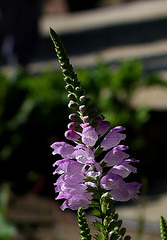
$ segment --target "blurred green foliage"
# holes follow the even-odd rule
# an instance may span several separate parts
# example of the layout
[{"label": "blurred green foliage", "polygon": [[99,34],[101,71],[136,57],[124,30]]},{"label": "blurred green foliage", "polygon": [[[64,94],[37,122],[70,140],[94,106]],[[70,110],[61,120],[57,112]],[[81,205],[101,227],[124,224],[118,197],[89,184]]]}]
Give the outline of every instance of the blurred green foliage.
[{"label": "blurred green foliage", "polygon": [[[47,177],[52,172],[50,158],[51,160],[51,150],[49,145],[55,141],[62,141],[64,137],[64,133],[68,121],[67,94],[64,88],[64,83],[62,75],[60,71],[50,70],[46,70],[36,75],[31,75],[21,68],[17,68],[12,73],[8,74],[0,73],[0,171],[0,177],[1,181],[12,181],[15,187],[24,192],[28,187],[39,179],[42,174]],[[167,85],[157,74],[144,74],[140,61],[126,61],[121,63],[117,69],[111,71],[109,67],[102,62],[97,63],[96,67],[91,69],[79,69],[76,71],[83,87],[86,89],[87,95],[93,99],[93,104],[98,110],[99,114],[103,114],[107,120],[111,121],[113,127],[116,125],[122,125],[126,127],[129,132],[138,130],[149,120],[149,109],[145,106],[141,106],[133,110],[130,104],[131,97],[135,89],[142,87],[147,87],[156,84],[161,85],[166,87]],[[42,182],[36,191],[43,187]]]},{"label": "blurred green foliage", "polygon": [[144,87],[148,87],[157,84],[155,85],[167,86],[167,84],[158,74],[154,73],[148,74],[144,74],[142,65],[140,61],[135,60],[133,61],[125,61],[121,62],[118,68],[113,71],[102,62],[98,63],[95,69],[89,70],[83,69],[78,72],[79,78],[85,88],[92,98],[92,99],[96,99],[95,104],[100,112],[111,122],[113,126],[118,125],[123,125],[127,127],[132,127],[136,128],[142,126],[149,118],[149,111],[148,106],[138,106],[137,108],[133,109],[130,104],[132,95],[136,89]]}]

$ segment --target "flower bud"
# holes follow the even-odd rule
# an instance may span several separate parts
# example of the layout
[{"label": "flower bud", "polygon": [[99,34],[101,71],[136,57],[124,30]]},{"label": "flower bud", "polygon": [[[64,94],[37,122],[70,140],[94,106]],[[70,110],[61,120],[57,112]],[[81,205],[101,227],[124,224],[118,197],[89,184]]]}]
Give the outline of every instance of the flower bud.
[{"label": "flower bud", "polygon": [[74,122],[82,122],[81,118],[79,117],[80,116],[75,113],[73,113],[69,115],[69,119]]},{"label": "flower bud", "polygon": [[72,92],[74,91],[74,89],[72,85],[71,84],[67,84],[65,87],[66,90]]},{"label": "flower bud", "polygon": [[70,77],[65,77],[64,79],[67,84],[71,84],[72,83],[72,79],[68,78]]},{"label": "flower bud", "polygon": [[92,117],[96,115],[97,111],[97,109],[96,108],[93,108],[89,109],[89,116]]},{"label": "flower bud", "polygon": [[65,132],[65,136],[68,140],[77,141],[82,137],[77,133],[72,130],[68,130]]},{"label": "flower bud", "polygon": [[79,98],[80,102],[85,103],[86,99],[87,99],[86,96],[83,95]]},{"label": "flower bud", "polygon": [[78,123],[74,122],[70,122],[68,125],[68,129],[79,132],[83,131],[82,130],[82,129]]},{"label": "flower bud", "polygon": [[89,116],[85,116],[82,118],[84,123],[88,123],[90,119]]},{"label": "flower bud", "polygon": [[69,70],[65,69],[62,69],[62,72],[63,74],[68,76],[69,74]]},{"label": "flower bud", "polygon": [[77,94],[77,95],[81,95],[85,92],[84,91],[81,87],[76,87],[75,90]]},{"label": "flower bud", "polygon": [[100,125],[99,124],[96,130],[98,134],[100,137],[104,135],[108,130],[110,127],[110,122],[108,121],[102,121]]},{"label": "flower bud", "polygon": [[93,120],[92,124],[95,128],[96,127],[100,124],[102,123],[103,119],[102,117],[97,117]]},{"label": "flower bud", "polygon": [[76,130],[76,129],[79,125],[75,122],[70,122],[68,125],[68,129],[72,130]]},{"label": "flower bud", "polygon": [[86,112],[86,106],[84,105],[83,105],[79,106],[80,113],[81,112],[83,113]]},{"label": "flower bud", "polygon": [[71,100],[76,101],[76,97],[74,93],[70,93],[66,96]]},{"label": "flower bud", "polygon": [[78,104],[72,100],[71,99],[68,105],[69,108],[71,109],[78,110]]}]

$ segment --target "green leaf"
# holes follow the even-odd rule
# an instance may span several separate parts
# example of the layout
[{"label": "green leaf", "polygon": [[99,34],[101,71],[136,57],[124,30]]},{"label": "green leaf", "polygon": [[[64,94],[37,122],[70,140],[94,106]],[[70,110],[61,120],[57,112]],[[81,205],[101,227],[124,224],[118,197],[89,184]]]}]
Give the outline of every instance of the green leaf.
[{"label": "green leaf", "polygon": [[96,234],[94,238],[97,240],[104,240],[103,236],[99,234],[97,234],[97,236]]},{"label": "green leaf", "polygon": [[93,223],[93,226],[98,230],[101,232],[103,232],[105,229],[103,225],[98,221],[96,220],[97,221]]},{"label": "green leaf", "polygon": [[91,211],[91,213],[92,215],[100,218],[101,216],[101,212],[99,210],[95,209]]},{"label": "green leaf", "polygon": [[99,203],[95,201],[92,201],[90,205],[90,207],[100,209]]}]

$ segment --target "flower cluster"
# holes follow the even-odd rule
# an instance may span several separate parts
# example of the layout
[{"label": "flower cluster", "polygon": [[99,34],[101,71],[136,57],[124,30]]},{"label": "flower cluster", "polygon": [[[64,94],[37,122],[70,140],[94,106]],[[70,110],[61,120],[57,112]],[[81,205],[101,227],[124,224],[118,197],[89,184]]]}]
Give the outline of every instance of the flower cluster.
[{"label": "flower cluster", "polygon": [[126,130],[120,126],[110,129],[110,123],[102,117],[96,117],[97,113],[96,108],[91,108],[91,99],[86,97],[84,94],[84,89],[81,87],[76,74],[73,69],[66,54],[65,50],[59,37],[51,28],[50,30],[50,34],[55,46],[55,48],[62,71],[66,85],[65,87],[68,92],[67,96],[69,100],[68,107],[74,111],[68,116],[71,121],[68,125],[68,129],[65,133],[65,137],[74,143],[73,145],[65,142],[56,142],[51,145],[53,149],[53,154],[57,154],[61,155],[62,159],[55,162],[54,166],[58,166],[53,174],[58,174],[60,175],[55,184],[55,191],[59,193],[56,199],[65,199],[64,203],[62,204],[61,209],[69,208],[73,210],[77,210],[80,207],[88,208],[97,192],[101,194],[108,193],[110,199],[117,201],[125,201],[137,198],[141,184],[135,182],[129,183],[124,183],[124,178],[128,176],[131,172],[135,173],[137,169],[130,164],[133,162],[137,162],[136,160],[129,158],[129,156],[125,151],[128,147],[120,144],[121,140],[125,139],[126,135],[120,132]]},{"label": "flower cluster", "polygon": [[[109,131],[110,123],[104,120],[99,121],[99,117],[94,119],[93,123],[97,122],[96,127],[92,127],[89,123],[84,123],[79,126],[74,122],[72,122],[68,125],[69,129],[65,134],[66,137],[74,142],[75,146],[72,145],[65,142],[56,142],[51,145],[53,149],[53,154],[57,154],[61,155],[63,159],[55,162],[54,166],[58,166],[54,173],[60,175],[55,184],[55,191],[59,193],[56,199],[65,199],[64,203],[62,204],[61,209],[69,208],[73,210],[77,210],[80,207],[88,208],[93,198],[94,192],[89,190],[89,186],[95,190],[97,187],[96,183],[99,182],[101,187],[104,191],[108,192],[111,199],[117,201],[126,201],[130,199],[137,199],[141,184],[135,182],[127,183],[124,182],[124,178],[128,176],[131,172],[136,173],[136,168],[129,163],[138,161],[130,158],[128,153],[124,152],[128,147],[123,145],[119,145],[121,140],[125,140],[126,135],[120,132],[126,129],[120,126],[118,126],[110,130]],[[99,163],[96,159],[97,152],[102,153],[106,150],[106,154]],[[76,128],[81,129],[77,133]]]}]

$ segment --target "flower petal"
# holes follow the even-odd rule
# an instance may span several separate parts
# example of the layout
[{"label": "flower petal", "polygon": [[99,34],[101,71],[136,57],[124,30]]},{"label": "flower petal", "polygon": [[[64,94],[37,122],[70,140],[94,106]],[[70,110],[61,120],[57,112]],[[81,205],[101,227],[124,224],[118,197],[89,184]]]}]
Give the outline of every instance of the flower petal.
[{"label": "flower petal", "polygon": [[124,152],[123,151],[127,149],[128,149],[128,147],[123,145],[117,145],[119,146],[115,147],[106,154],[104,158],[104,162],[106,163],[107,167],[113,166],[117,164],[123,160],[124,159],[129,157],[129,154],[128,154]]},{"label": "flower petal", "polygon": [[54,154],[52,155],[59,154],[64,158],[71,158],[71,154],[73,153],[74,149],[75,148],[71,145],[65,142],[56,142],[52,144],[51,147],[52,148],[55,150],[51,153]]},{"label": "flower petal", "polygon": [[101,147],[105,150],[107,150],[118,145],[120,142],[120,141],[125,139],[126,138],[126,134],[122,134],[118,132],[122,131],[126,129],[120,126],[118,126],[114,128],[110,130],[110,131],[105,137],[101,143]]},{"label": "flower petal", "polygon": [[82,141],[85,145],[90,146],[94,146],[96,142],[98,139],[98,135],[94,128],[91,126],[87,126],[83,128],[82,135]]}]

